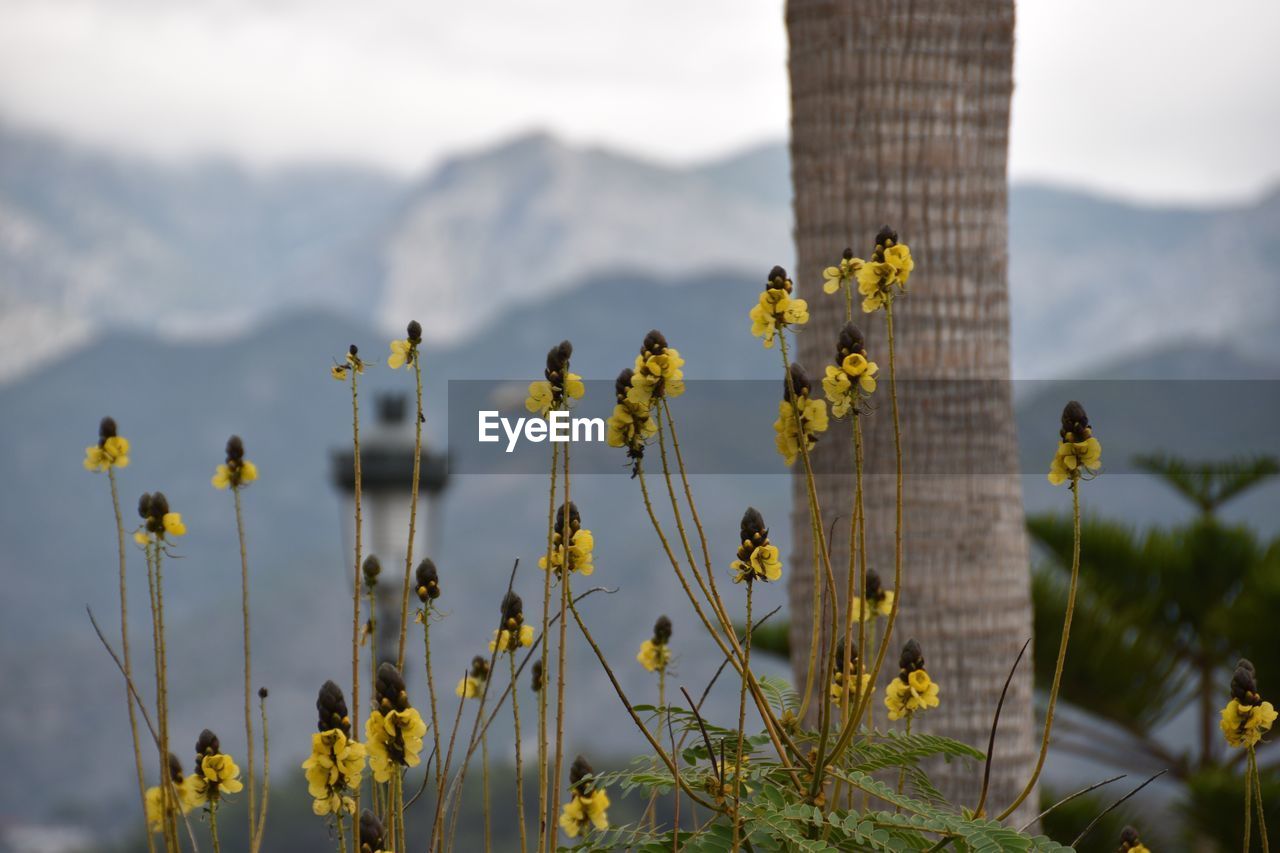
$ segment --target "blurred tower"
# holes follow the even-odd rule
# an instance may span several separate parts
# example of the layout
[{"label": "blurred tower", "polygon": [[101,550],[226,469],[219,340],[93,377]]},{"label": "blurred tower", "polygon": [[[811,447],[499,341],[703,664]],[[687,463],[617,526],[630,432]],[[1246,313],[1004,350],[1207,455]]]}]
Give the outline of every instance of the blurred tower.
[{"label": "blurred tower", "polygon": [[[376,593],[377,651],[380,660],[395,659],[399,635],[405,552],[408,539],[413,467],[414,433],[408,395],[398,393],[381,393],[376,399],[376,423],[361,430],[363,555],[376,554],[382,566]],[[421,458],[417,515],[413,551],[414,564],[432,553],[427,549],[439,547],[437,522],[440,496],[447,482],[447,456],[428,451],[424,436]],[[332,451],[332,480],[344,496],[347,571],[343,574],[351,583],[351,547],[354,537],[354,451],[349,447]],[[417,598],[409,605],[411,614]]]}]

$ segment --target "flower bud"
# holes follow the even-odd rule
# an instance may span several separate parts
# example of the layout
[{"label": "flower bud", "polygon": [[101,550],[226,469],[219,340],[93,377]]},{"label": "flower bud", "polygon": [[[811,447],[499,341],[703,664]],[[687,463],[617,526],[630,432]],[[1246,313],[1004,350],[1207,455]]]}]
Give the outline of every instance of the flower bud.
[{"label": "flower bud", "polygon": [[655,329],[648,332],[643,341],[642,348],[642,353],[646,353],[654,355],[661,355],[668,347],[668,342],[664,335],[659,331]]},{"label": "flower bud", "polygon": [[384,661],[377,670],[374,688],[379,707],[383,711],[406,711],[409,707],[407,691],[402,675],[395,665]]},{"label": "flower bud", "polygon": [[351,732],[351,728],[347,705],[342,691],[334,681],[328,680],[321,687],[316,703],[318,714],[318,730],[322,732],[332,729],[338,729],[349,736]]},{"label": "flower bud", "polygon": [[672,633],[672,624],[670,619],[665,615],[661,615],[655,622],[653,630],[653,640],[656,645],[664,646],[669,643]]},{"label": "flower bud", "polygon": [[244,448],[242,440],[239,436],[233,435],[228,440],[226,444],[226,460],[229,464],[242,461],[244,455]]},{"label": "flower bud", "polygon": [[740,523],[740,540],[744,542],[750,542],[755,546],[767,539],[769,531],[760,512],[753,507],[749,507],[744,513]]},{"label": "flower bud", "polygon": [[438,573],[437,567],[430,558],[424,558],[418,566],[415,573],[416,589],[419,599],[424,604],[439,597],[441,593],[439,586]]},{"label": "flower bud", "polygon": [[914,639],[909,639],[904,645],[901,652],[899,664],[901,670],[904,675],[913,671],[924,668],[925,663],[920,644]]},{"label": "flower bud", "polygon": [[865,337],[859,328],[852,322],[848,322],[842,329],[838,339],[835,363],[840,366],[848,355],[855,353],[865,355]]},{"label": "flower bud", "polygon": [[634,371],[630,368],[625,368],[619,374],[615,382],[615,393],[617,402],[622,403],[626,401],[630,390]]},{"label": "flower bud", "polygon": [[541,660],[534,660],[531,670],[531,687],[534,692],[540,692],[543,687],[543,668]]},{"label": "flower bud", "polygon": [[594,769],[583,755],[578,755],[573,762],[570,769],[570,789],[582,796],[588,796],[594,787]]},{"label": "flower bud", "polygon": [[793,400],[792,392],[799,397],[806,398],[810,396],[811,384],[806,372],[800,364],[793,362],[790,366],[788,381],[784,381],[784,400]]},{"label": "flower bud", "polygon": [[369,809],[364,809],[361,814],[359,824],[360,853],[375,853],[384,849],[386,845],[384,838],[384,829],[380,820]]},{"label": "flower bud", "polygon": [[1083,441],[1092,435],[1088,417],[1082,405],[1076,401],[1071,401],[1065,406],[1062,414],[1060,436],[1063,441]]},{"label": "flower bud", "polygon": [[410,343],[415,345],[421,343],[422,333],[422,328],[420,322],[413,320],[407,324],[407,338]]},{"label": "flower bud", "polygon": [[363,562],[362,570],[364,581],[367,588],[372,589],[376,584],[381,571],[380,561],[375,554],[369,554]]},{"label": "flower bud", "polygon": [[99,446],[103,445],[107,439],[117,436],[117,425],[114,419],[108,416],[101,419],[99,429],[99,435],[100,437]]},{"label": "flower bud", "polygon": [[196,757],[195,762],[195,766],[198,770],[201,766],[202,760],[204,757],[216,754],[220,752],[220,743],[218,737],[210,729],[204,729],[200,734],[197,740],[195,748]]}]

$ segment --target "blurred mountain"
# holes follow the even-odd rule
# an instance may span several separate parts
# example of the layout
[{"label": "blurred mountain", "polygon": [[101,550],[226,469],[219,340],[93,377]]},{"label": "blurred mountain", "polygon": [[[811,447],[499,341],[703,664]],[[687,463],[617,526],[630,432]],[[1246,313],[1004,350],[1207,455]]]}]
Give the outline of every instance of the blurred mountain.
[{"label": "blurred mountain", "polygon": [[[0,381],[116,329],[173,337],[223,337],[257,322],[304,308],[324,308],[389,332],[410,312],[421,315],[431,341],[450,344],[489,331],[502,311],[623,274],[693,281],[706,274],[754,277],[774,263],[792,263],[789,161],[784,144],[765,145],[698,167],[676,168],[534,134],[453,158],[414,180],[331,164],[256,174],[226,161],[167,167],[86,148],[0,124]],[[1226,344],[1262,361],[1280,356],[1280,346],[1269,333],[1280,317],[1280,192],[1245,206],[1216,209],[1152,208],[1044,186],[1014,186],[1010,196],[1010,245],[1014,364],[1018,377],[1056,377],[1176,343]]]}]

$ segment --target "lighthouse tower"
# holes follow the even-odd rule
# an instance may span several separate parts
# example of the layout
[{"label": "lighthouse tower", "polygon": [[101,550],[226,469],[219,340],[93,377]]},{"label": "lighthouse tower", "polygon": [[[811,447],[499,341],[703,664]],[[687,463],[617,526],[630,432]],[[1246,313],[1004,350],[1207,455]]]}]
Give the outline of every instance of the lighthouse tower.
[{"label": "lighthouse tower", "polygon": [[[376,647],[379,660],[395,659],[398,642],[404,566],[409,528],[413,468],[414,430],[408,395],[387,393],[376,397],[376,423],[361,430],[361,459],[363,554],[376,554],[382,567],[376,594]],[[447,456],[429,451],[424,437],[420,466],[418,503],[413,548],[413,564],[432,554],[430,548],[439,546],[437,525],[439,500],[447,481]],[[345,500],[346,542],[354,541],[354,453],[350,447],[332,452],[332,478]]]}]

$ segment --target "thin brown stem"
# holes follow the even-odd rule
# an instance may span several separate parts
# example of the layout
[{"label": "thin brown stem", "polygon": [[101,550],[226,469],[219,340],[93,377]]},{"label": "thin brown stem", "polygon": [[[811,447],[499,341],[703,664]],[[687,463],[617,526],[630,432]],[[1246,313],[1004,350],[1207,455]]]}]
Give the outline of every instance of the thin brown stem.
[{"label": "thin brown stem", "polygon": [[[560,809],[561,784],[563,770],[566,648],[567,644],[567,612],[572,603],[570,595],[570,583],[569,550],[574,534],[570,521],[570,461],[569,446],[566,442],[564,449],[563,471],[564,475],[564,491],[561,540],[560,546],[564,551],[560,577],[560,590],[556,685],[556,734],[552,777],[549,781],[551,800],[550,819],[554,819]],[[548,562],[547,568],[548,574],[554,570],[552,564]]]},{"label": "thin brown stem", "polygon": [[410,505],[408,538],[405,561],[397,661],[397,668],[403,671],[405,654],[408,612],[414,543],[415,544],[421,457],[423,414],[422,398],[421,355],[415,350],[413,354],[413,362],[415,375],[417,408],[415,418],[415,436]]},{"label": "thin brown stem", "polygon": [[558,473],[558,443],[553,443],[548,504],[544,582],[542,604],[542,621],[540,659],[541,669],[544,682],[538,693],[538,724],[539,728],[538,747],[539,821],[537,850],[541,853],[547,845],[549,821],[547,811],[548,801],[547,702],[546,678],[548,673],[549,643],[545,641],[549,634],[554,522],[556,506],[555,498]]},{"label": "thin brown stem", "polygon": [[240,485],[232,485],[241,567],[243,643],[243,673],[244,715],[247,749],[246,773],[249,820],[249,835],[251,842],[257,838],[256,821],[257,815],[255,769],[255,744],[251,695],[251,649],[249,581],[246,539],[243,517]]},{"label": "thin brown stem", "polygon": [[[119,565],[119,589],[121,624],[121,648],[124,672],[127,678],[132,678],[132,667],[128,623],[126,537],[114,468],[109,466],[107,470],[117,532]],[[126,683],[126,697],[140,801],[145,822],[145,776],[133,694]],[[146,841],[149,853],[154,853],[154,841],[150,832],[146,832]]]},{"label": "thin brown stem", "polygon": [[[351,373],[351,384],[353,452],[354,546],[352,649],[352,705],[350,710],[352,731],[358,733],[360,729],[360,656],[362,557],[362,480],[360,442],[359,434],[358,370],[352,368]],[[361,786],[354,789],[354,812],[352,836],[354,850],[359,851],[361,843],[358,818],[361,812]]]},{"label": "thin brown stem", "polygon": [[746,698],[750,671],[750,657],[751,653],[753,582],[748,579],[746,593],[746,618],[744,650],[744,667],[739,696],[738,723],[734,779],[734,818],[732,832],[732,850],[738,850],[741,820],[741,797],[742,779],[745,769],[743,765],[744,755]]},{"label": "thin brown stem", "polygon": [[260,809],[256,826],[257,832],[250,850],[254,853],[261,849],[265,829],[270,789],[269,773],[270,769],[269,754],[269,736],[268,719],[266,705],[266,696],[260,691],[259,696],[259,703],[262,731],[263,756],[262,795],[260,799]]},{"label": "thin brown stem", "polygon": [[511,698],[515,744],[516,793],[518,828],[521,853],[525,853],[527,845],[527,838],[524,803],[523,769],[521,739],[516,662],[514,653],[509,651],[507,655],[509,660],[511,691]]}]

